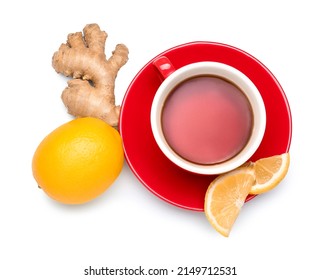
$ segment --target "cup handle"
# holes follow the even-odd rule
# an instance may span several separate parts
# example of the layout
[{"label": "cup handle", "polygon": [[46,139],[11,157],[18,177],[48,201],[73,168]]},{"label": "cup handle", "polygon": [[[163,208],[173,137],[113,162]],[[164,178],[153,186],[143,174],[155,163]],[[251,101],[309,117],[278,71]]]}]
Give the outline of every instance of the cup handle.
[{"label": "cup handle", "polygon": [[153,62],[153,64],[158,70],[162,77],[165,79],[176,70],[173,66],[169,59],[165,56],[163,56],[156,58]]}]

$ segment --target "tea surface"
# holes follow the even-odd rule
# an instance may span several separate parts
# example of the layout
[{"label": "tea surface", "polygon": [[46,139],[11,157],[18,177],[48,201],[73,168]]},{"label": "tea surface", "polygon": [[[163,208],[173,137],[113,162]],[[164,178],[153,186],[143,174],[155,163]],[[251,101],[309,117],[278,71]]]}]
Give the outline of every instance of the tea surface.
[{"label": "tea surface", "polygon": [[251,134],[253,121],[252,110],[247,98],[241,90],[233,84],[218,77],[212,76],[199,76],[187,80],[178,85],[171,93],[165,102],[162,114],[162,125],[165,138],[168,143],[177,154],[189,161],[201,164],[212,164],[225,161],[237,155],[244,147],[248,141]]}]

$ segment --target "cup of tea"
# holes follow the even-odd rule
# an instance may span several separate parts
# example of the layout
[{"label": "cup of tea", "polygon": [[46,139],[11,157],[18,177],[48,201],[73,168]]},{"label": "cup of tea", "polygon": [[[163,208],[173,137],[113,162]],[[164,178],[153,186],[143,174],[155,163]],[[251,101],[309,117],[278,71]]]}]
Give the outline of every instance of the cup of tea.
[{"label": "cup of tea", "polygon": [[266,124],[266,116],[265,107],[259,91],[250,79],[238,69],[223,63],[207,61],[192,63],[177,69],[173,65],[167,57],[162,56],[155,59],[153,64],[162,76],[163,80],[154,97],[152,104],[150,118],[152,132],[157,144],[166,157],[178,166],[190,172],[201,174],[218,174],[227,172],[240,166],[251,158],[259,146],[264,135]]}]

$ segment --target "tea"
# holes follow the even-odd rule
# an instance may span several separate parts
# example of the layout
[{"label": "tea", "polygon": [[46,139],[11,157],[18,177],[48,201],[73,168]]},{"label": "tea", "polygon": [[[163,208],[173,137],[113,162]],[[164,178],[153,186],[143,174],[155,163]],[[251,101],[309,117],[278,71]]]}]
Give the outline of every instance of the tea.
[{"label": "tea", "polygon": [[227,160],[235,156],[245,147],[251,135],[253,123],[253,116],[251,106],[245,94],[235,85],[219,77],[213,76],[196,76],[184,81],[174,88],[167,98],[164,105],[161,119],[163,132],[167,142],[176,153],[187,160],[196,163],[205,165],[219,163]]}]

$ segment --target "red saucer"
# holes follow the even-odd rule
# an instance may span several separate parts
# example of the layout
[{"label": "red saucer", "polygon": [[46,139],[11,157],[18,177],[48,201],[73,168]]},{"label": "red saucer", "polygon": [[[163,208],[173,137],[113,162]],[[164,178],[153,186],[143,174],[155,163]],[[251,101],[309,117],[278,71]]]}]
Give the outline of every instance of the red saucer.
[{"label": "red saucer", "polygon": [[[122,137],[126,159],[131,169],[144,186],[157,196],[174,205],[190,210],[203,211],[205,193],[210,183],[216,176],[210,175],[197,175],[184,170],[176,166],[166,158],[158,147],[153,137],[150,124],[150,111],[153,98],[162,81],[157,70],[152,63],[155,58],[144,66],[134,78],[129,86],[122,103],[119,128]],[[156,56],[166,55],[177,69],[189,63],[204,61],[212,61],[221,62],[233,66],[247,75],[254,83],[261,93],[266,109],[267,119],[265,135],[260,146],[251,159],[255,161],[257,159],[287,152],[290,148],[292,131],[291,111],[285,93],[272,73],[260,62],[252,56],[242,50],[224,44],[209,42],[192,42],[187,44],[176,46]],[[253,196],[249,196],[246,200],[250,200]]]}]

